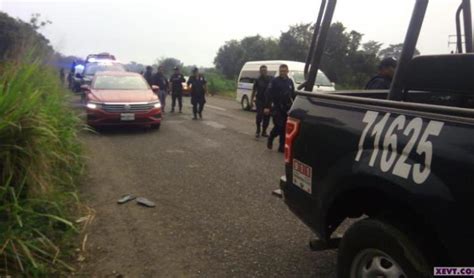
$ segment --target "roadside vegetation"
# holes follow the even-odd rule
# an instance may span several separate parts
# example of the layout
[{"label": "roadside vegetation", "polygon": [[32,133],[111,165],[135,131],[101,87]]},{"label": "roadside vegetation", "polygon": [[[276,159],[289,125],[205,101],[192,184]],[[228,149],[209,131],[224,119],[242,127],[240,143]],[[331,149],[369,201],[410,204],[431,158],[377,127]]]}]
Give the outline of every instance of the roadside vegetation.
[{"label": "roadside vegetation", "polygon": [[[289,26],[288,30],[281,33],[279,37],[263,37],[259,35],[249,36],[239,40],[232,40],[228,41],[218,49],[214,62],[215,68],[201,68],[209,82],[209,91],[214,95],[228,96],[233,97],[235,93],[238,75],[245,62],[261,60],[287,60],[305,62],[312,36],[314,25],[310,23],[304,23]],[[331,81],[336,83],[336,89],[340,90],[351,89],[363,89],[368,81],[376,74],[378,64],[383,58],[390,57],[399,58],[403,47],[401,43],[388,45],[372,40],[364,41],[364,35],[356,30],[349,30],[340,22],[335,22],[330,27],[322,62],[321,69]],[[153,66],[163,65],[166,77],[171,75],[173,67],[180,66],[184,75],[190,75],[191,71],[195,66],[185,64],[178,59],[170,57],[163,57],[156,60]],[[130,70],[138,72],[144,71],[146,66],[132,61],[128,66]],[[420,52],[416,50],[414,54],[419,56]]]},{"label": "roadside vegetation", "polygon": [[208,82],[208,89],[210,94],[236,98],[235,97],[236,89],[236,81],[231,79],[226,78],[223,74],[213,68],[212,70],[206,70],[206,78]]},{"label": "roadside vegetation", "polygon": [[[385,46],[381,43],[373,40],[363,41],[363,34],[354,30],[348,30],[341,22],[335,22],[330,27],[322,62],[321,68],[332,82],[336,83],[338,89],[361,89],[376,72],[379,62],[386,57],[392,57],[399,58],[403,44],[397,44]],[[304,62],[310,45],[313,31],[313,23],[291,25],[279,38],[266,38],[259,35],[249,36],[239,40],[232,40],[227,42],[219,49],[214,61],[216,69],[229,79],[236,80],[242,66],[246,61],[267,60],[288,60]],[[416,54],[420,54],[417,49]]]},{"label": "roadside vegetation", "polygon": [[[227,77],[220,71],[213,68],[201,68],[200,71],[204,73],[205,77],[208,83],[209,94],[235,98],[236,84],[236,80]],[[153,65],[156,69],[157,67],[162,65],[165,76],[169,77],[173,74],[173,70],[175,67],[179,67],[183,75],[188,76],[192,75],[192,70],[197,66],[193,65],[185,65],[178,59],[170,57],[164,57],[157,59]],[[127,70],[139,73],[145,72],[145,65],[135,62],[131,62],[126,65]]]},{"label": "roadside vegetation", "polygon": [[[1,48],[0,71],[0,276],[57,276],[74,270],[70,263],[78,240],[79,228],[76,222],[82,209],[75,189],[83,169],[83,163],[81,146],[77,137],[77,132],[81,127],[81,122],[69,106],[66,90],[60,82],[56,68],[52,68],[47,64],[59,55],[54,53],[47,40],[36,31],[42,25],[37,15],[28,23],[13,19],[2,13],[0,17],[0,28],[2,39],[8,39],[8,47]],[[13,27],[18,33],[10,31]]]}]

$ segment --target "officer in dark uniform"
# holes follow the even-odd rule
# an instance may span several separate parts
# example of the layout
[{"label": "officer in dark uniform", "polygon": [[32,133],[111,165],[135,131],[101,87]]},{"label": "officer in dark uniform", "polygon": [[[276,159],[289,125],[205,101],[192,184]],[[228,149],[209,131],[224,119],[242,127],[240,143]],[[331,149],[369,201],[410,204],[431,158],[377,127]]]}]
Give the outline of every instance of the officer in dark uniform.
[{"label": "officer in dark uniform", "polygon": [[162,66],[159,66],[157,71],[155,74],[152,79],[153,81],[153,85],[155,85],[159,87],[159,93],[158,93],[163,113],[165,110],[166,102],[166,98],[169,90],[169,86],[168,79],[165,77]]},{"label": "officer in dark uniform", "polygon": [[188,80],[186,85],[191,86],[191,103],[193,106],[193,116],[194,114],[193,120],[197,120],[197,114],[202,120],[202,112],[206,101],[205,96],[207,92],[207,82],[203,75],[200,74],[198,68],[193,68],[193,74]]},{"label": "officer in dark uniform", "polygon": [[153,68],[151,66],[147,66],[144,75],[143,75],[148,84],[151,86],[153,85]]},{"label": "officer in dark uniform", "polygon": [[256,132],[256,138],[260,138],[260,133],[264,137],[268,137],[267,133],[267,129],[269,125],[269,120],[270,116],[264,113],[265,103],[265,92],[272,78],[267,75],[267,66],[263,64],[260,68],[260,78],[256,79],[253,86],[252,95],[252,101],[255,103],[257,112],[256,119],[256,123],[257,127]]},{"label": "officer in dark uniform", "polygon": [[382,60],[378,67],[378,74],[369,81],[366,86],[366,90],[375,90],[380,89],[378,90],[390,89],[390,88],[397,64],[396,59],[390,57]]},{"label": "officer in dark uniform", "polygon": [[77,61],[75,60],[74,59],[72,63],[67,78],[68,84],[68,88],[72,90],[74,86],[73,78],[74,74],[75,68],[77,65]]},{"label": "officer in dark uniform", "polygon": [[175,66],[174,70],[174,74],[171,76],[169,81],[171,86],[172,98],[172,106],[171,110],[172,114],[175,110],[176,102],[178,99],[179,113],[182,113],[182,100],[183,88],[182,83],[186,81],[184,77],[180,72],[179,68]]},{"label": "officer in dark uniform", "polygon": [[285,63],[279,66],[279,76],[271,81],[266,91],[265,98],[265,108],[264,113],[268,115],[272,108],[272,113],[274,126],[270,133],[267,144],[267,149],[272,149],[273,145],[273,140],[279,135],[279,145],[278,152],[284,152],[285,132],[288,111],[289,111],[295,97],[295,90],[293,81],[288,76],[289,69]]},{"label": "officer in dark uniform", "polygon": [[64,68],[61,68],[59,74],[60,80],[62,85],[66,84],[65,83],[65,72]]}]

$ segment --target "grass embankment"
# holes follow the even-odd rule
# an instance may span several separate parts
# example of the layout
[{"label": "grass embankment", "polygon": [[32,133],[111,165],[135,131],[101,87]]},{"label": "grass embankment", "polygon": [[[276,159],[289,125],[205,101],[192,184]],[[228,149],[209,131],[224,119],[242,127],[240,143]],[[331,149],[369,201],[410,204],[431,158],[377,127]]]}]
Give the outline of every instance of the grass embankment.
[{"label": "grass embankment", "polygon": [[235,98],[236,86],[236,81],[234,80],[226,79],[222,74],[214,72],[210,72],[205,74],[206,78],[208,82],[208,89],[211,94],[225,97],[234,98]]},{"label": "grass embankment", "polygon": [[65,89],[61,86],[56,72],[38,63],[0,65],[0,276],[14,275],[39,276],[54,276],[73,270],[67,263],[72,257],[73,247],[77,241],[78,228],[73,219],[77,218],[79,202],[74,188],[83,168],[80,145],[77,136],[77,132],[81,124],[80,120],[68,106]]},{"label": "grass embankment", "polygon": [[219,92],[215,95],[231,99],[236,99],[236,92],[235,90],[233,91],[227,91]]}]

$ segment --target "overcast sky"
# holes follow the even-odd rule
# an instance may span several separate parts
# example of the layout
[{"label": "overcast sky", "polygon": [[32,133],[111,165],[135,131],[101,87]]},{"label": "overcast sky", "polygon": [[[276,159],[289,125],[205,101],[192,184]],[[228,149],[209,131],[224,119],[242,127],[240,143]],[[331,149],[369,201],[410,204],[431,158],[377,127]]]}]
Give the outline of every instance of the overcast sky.
[{"label": "overcast sky", "polygon": [[[157,0],[135,0],[131,1],[115,0],[0,0],[0,10],[27,21],[32,13],[41,13],[44,19],[50,20],[54,23],[41,30],[50,40],[55,49],[65,54],[76,55],[84,57],[88,54],[105,51],[115,54],[123,62],[134,61],[147,64],[162,56],[178,58],[186,64],[196,64],[202,66],[211,66],[215,55],[219,47],[229,40],[257,34],[268,36],[277,37],[292,24],[310,22],[314,22],[320,5],[320,0],[297,0],[287,1],[243,0],[236,1],[196,0],[167,1]],[[415,0],[339,0],[334,21],[340,21],[349,28],[364,33],[364,41],[375,40],[388,44],[402,42],[404,37]],[[418,47],[423,54],[448,53],[448,35],[455,34],[454,15],[460,0],[432,0],[427,15],[419,42]]]}]

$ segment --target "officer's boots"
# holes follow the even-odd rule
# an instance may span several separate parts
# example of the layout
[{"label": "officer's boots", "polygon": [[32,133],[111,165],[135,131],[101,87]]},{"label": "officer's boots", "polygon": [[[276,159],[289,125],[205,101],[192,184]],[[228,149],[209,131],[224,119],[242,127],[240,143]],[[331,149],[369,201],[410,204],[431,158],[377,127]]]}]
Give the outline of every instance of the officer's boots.
[{"label": "officer's boots", "polygon": [[267,140],[267,148],[270,150],[272,150],[273,146],[273,142],[274,138],[271,136],[269,136]]},{"label": "officer's boots", "polygon": [[284,146],[279,146],[278,151],[278,152],[283,153],[284,153]]}]

